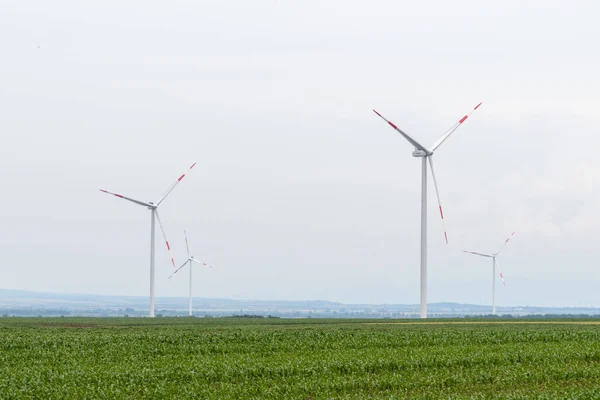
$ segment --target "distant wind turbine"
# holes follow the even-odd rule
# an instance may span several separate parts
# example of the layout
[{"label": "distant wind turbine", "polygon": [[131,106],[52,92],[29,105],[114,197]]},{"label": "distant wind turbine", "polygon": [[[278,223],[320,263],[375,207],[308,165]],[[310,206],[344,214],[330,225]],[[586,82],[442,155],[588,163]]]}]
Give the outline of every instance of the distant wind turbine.
[{"label": "distant wind turbine", "polygon": [[496,253],[490,254],[486,254],[464,250],[462,251],[466,253],[484,257],[492,258],[493,263],[492,270],[493,274],[492,287],[492,312],[495,316],[496,313],[495,296],[495,283],[496,273],[495,269],[497,268],[499,272],[500,277],[504,286],[506,285],[503,275],[500,269],[499,263],[497,262],[496,258],[505,245],[507,244],[514,234],[516,232],[512,232],[510,235],[500,247]]},{"label": "distant wind turbine", "polygon": [[197,263],[203,266],[206,266],[210,268],[214,268],[212,266],[203,262],[199,261],[192,256],[190,254],[187,236],[185,229],[184,234],[188,259],[178,268],[170,275],[168,279],[170,279],[180,270],[189,264],[189,316],[192,316],[192,263]]},{"label": "distant wind turbine", "polygon": [[[100,189],[101,192],[113,195],[120,198],[148,208],[151,212],[151,223],[150,258],[150,306],[149,317],[155,317],[155,220],[157,220],[169,253],[173,267],[175,268],[175,263],[170,246],[157,211],[158,206],[160,205],[179,183],[184,178],[186,174],[184,173],[168,188],[156,203],[140,201],[115,193]],[[197,163],[193,163],[189,168],[188,171],[192,169]]]},{"label": "distant wind turbine", "polygon": [[[444,217],[436,179],[434,171],[432,158],[435,151],[448,139],[450,135],[464,123],[472,113],[480,107],[482,103],[479,103],[472,111],[465,115],[447,131],[435,142],[430,150],[426,148],[396,126],[395,124],[388,120],[375,110],[373,111],[406,139],[416,149],[412,152],[413,157],[422,157],[422,169],[421,180],[422,184],[421,213],[421,249],[420,272],[420,318],[427,318],[427,162],[430,166],[443,226],[444,224]],[[444,225],[444,236],[447,244],[448,239]]]}]

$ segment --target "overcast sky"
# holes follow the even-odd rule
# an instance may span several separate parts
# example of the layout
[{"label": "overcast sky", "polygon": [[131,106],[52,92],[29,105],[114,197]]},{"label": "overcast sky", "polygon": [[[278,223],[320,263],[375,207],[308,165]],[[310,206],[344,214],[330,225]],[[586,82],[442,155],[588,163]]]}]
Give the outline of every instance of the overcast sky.
[{"label": "overcast sky", "polygon": [[[600,305],[597,241],[600,234],[600,160],[595,154],[600,144],[598,107],[600,103],[599,7],[595,2],[529,1],[294,1],[290,0],[220,1],[0,1],[0,189],[0,288],[140,296],[148,293],[150,212],[142,207],[99,192],[100,187],[145,201],[154,201],[193,161],[198,163],[159,209],[178,264],[185,260],[183,229],[187,229],[194,256],[217,267],[195,273],[195,296],[258,299],[321,299],[346,302],[417,303],[419,282],[420,159],[412,158],[412,147],[370,110],[375,108],[428,147],[452,124],[480,101],[484,104],[436,153],[435,160],[450,244],[445,244],[430,179],[429,218],[429,300],[490,304],[491,262],[461,253],[462,248],[493,253],[511,231],[517,232],[499,258],[508,285],[497,290],[499,305]],[[157,229],[157,296],[187,296],[187,273],[168,280],[172,267]]]}]

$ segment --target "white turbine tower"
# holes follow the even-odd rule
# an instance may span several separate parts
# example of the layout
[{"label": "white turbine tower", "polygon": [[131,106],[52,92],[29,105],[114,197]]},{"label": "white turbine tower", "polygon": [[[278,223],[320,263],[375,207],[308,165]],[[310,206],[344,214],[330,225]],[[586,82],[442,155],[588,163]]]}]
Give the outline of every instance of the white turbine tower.
[{"label": "white turbine tower", "polygon": [[[442,224],[444,223],[444,218],[436,179],[434,171],[432,158],[435,151],[448,139],[450,135],[464,123],[472,113],[480,107],[482,103],[479,103],[472,111],[465,115],[438,139],[433,145],[431,149],[426,148],[400,129],[393,123],[374,110],[373,111],[406,139],[416,149],[412,152],[413,157],[422,157],[422,169],[421,180],[422,184],[421,213],[421,247],[420,270],[420,318],[427,318],[427,162],[430,166],[437,198]],[[448,242],[446,231],[444,226],[444,235],[447,244]]]},{"label": "white turbine tower", "polygon": [[[157,211],[158,206],[162,203],[184,177],[186,174],[184,173],[168,188],[156,203],[140,201],[115,193],[100,189],[100,191],[123,199],[148,208],[151,212],[150,265],[150,306],[149,317],[155,317],[155,220],[157,220],[167,247],[173,267],[175,268],[175,264],[167,238]],[[188,171],[192,169],[197,163],[193,163],[189,168]]]},{"label": "white turbine tower", "polygon": [[197,260],[192,256],[190,254],[189,248],[186,231],[184,229],[184,234],[188,259],[178,268],[170,275],[168,279],[170,279],[180,270],[189,264],[189,316],[192,316],[192,263],[197,263],[203,266],[206,266],[210,268],[214,268],[212,266],[203,262]]},{"label": "white turbine tower", "polygon": [[492,273],[493,277],[492,282],[492,312],[495,316],[496,313],[495,294],[495,286],[496,268],[498,269],[500,277],[504,286],[506,285],[499,264],[496,259],[496,258],[505,245],[507,244],[514,234],[516,232],[512,232],[510,235],[500,247],[496,253],[490,254],[486,254],[464,250],[462,251],[466,253],[484,257],[491,258],[493,262],[492,269]]}]

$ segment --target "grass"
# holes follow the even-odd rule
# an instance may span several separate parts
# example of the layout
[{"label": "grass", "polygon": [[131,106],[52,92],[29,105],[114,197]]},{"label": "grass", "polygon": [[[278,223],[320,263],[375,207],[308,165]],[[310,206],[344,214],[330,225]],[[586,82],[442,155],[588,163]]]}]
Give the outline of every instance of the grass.
[{"label": "grass", "polygon": [[75,318],[0,318],[0,399],[156,398],[275,399],[394,399],[413,398],[475,399],[566,398],[579,399],[600,398],[600,325],[592,324],[596,320],[544,321],[454,321],[438,320],[425,322],[356,320],[210,319],[171,318],[147,319],[122,318],[106,319]]}]

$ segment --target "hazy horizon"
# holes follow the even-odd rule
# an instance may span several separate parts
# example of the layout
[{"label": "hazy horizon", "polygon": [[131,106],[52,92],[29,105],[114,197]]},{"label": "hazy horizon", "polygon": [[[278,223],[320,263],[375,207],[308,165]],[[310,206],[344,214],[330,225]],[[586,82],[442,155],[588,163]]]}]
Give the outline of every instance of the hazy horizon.
[{"label": "hazy horizon", "polygon": [[[148,295],[114,295],[75,292],[43,292],[0,288],[0,308],[27,309],[36,305],[48,309],[52,309],[60,306],[75,309],[83,307],[136,307],[137,311],[144,311],[147,307]],[[201,310],[212,302],[216,302],[211,307],[220,304],[238,303],[249,306],[253,304],[266,306],[280,304],[295,304],[299,307],[310,304],[319,303],[355,307],[359,306],[388,307],[414,307],[413,313],[418,314],[419,302],[405,302],[397,303],[391,302],[373,303],[336,301],[324,298],[304,299],[264,299],[242,298],[208,297],[200,295],[194,295],[194,310]],[[594,310],[599,308],[594,304],[578,301],[577,304],[566,305],[556,304],[522,305],[524,304],[497,305],[499,310],[517,310],[521,308],[536,308],[549,310],[556,309],[585,309]],[[157,307],[170,308],[176,304],[187,310],[189,297],[186,293],[176,296],[156,296]],[[454,304],[469,308],[484,309],[492,307],[491,302],[483,300],[476,302],[446,301],[427,302],[431,306]],[[127,300],[124,304],[118,303],[119,300]],[[95,298],[96,302],[87,304]],[[133,300],[139,303],[129,303]],[[65,300],[73,303],[63,303]],[[431,312],[436,312],[434,307]],[[10,304],[6,301],[10,298]]]},{"label": "hazy horizon", "polygon": [[[560,281],[523,279],[515,278],[509,287],[502,287],[497,281],[497,306],[505,307],[597,307],[599,298],[594,288],[599,284],[595,281],[582,281],[572,280]],[[273,296],[256,294],[248,296],[208,296],[201,292],[195,291],[192,296],[196,298],[258,301],[301,301],[325,301],[346,304],[358,304],[375,305],[398,304],[409,305],[418,304],[418,288],[400,288],[396,296],[400,300],[396,302],[392,296],[388,300],[378,301],[368,301],[371,292],[388,286],[375,283],[363,285],[371,290],[365,297],[366,301],[360,301],[360,296],[346,296],[332,297],[321,291],[324,297],[304,297],[300,294],[277,297]],[[491,306],[491,282],[483,281],[462,282],[453,288],[458,292],[462,292],[463,296],[454,296],[447,298],[435,297],[429,300],[428,304],[439,303],[452,303]],[[66,291],[40,291],[34,290],[30,292],[66,295],[84,295],[114,297],[148,297],[146,292],[121,294],[117,292],[107,293],[102,292],[70,290]],[[157,298],[188,298],[188,291],[183,291],[172,295],[157,295]],[[430,286],[434,292],[442,291],[445,283],[440,281],[430,281]],[[539,292],[553,294],[539,297],[531,288],[536,287]],[[0,290],[31,291],[26,289],[16,288],[0,288]],[[501,290],[509,290],[508,296],[498,292]]]}]

